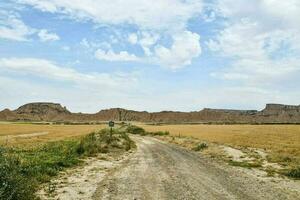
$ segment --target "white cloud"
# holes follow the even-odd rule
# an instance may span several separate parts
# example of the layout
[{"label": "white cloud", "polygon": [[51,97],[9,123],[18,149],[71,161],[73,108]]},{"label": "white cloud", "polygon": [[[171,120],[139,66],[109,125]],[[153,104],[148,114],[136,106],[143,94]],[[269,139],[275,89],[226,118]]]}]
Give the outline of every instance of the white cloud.
[{"label": "white cloud", "polygon": [[90,48],[91,46],[91,45],[87,40],[86,38],[83,38],[80,43],[80,45],[81,45],[86,48]]},{"label": "white cloud", "polygon": [[53,33],[51,33],[47,30],[45,29],[43,29],[39,31],[38,34],[39,37],[41,41],[45,42],[50,41],[55,41],[60,40],[60,38],[57,34]]},{"label": "white cloud", "polygon": [[46,78],[51,80],[66,81],[70,81],[80,86],[85,85],[93,85],[93,87],[106,86],[112,87],[121,86],[126,82],[129,84],[135,81],[134,77],[129,76],[125,78],[126,76],[115,74],[113,75],[105,73],[82,73],[75,70],[71,68],[62,67],[48,60],[43,59],[29,58],[0,58],[0,69],[4,72],[12,73],[22,75],[31,75]]},{"label": "white cloud", "polygon": [[[124,39],[134,45],[139,44],[142,48],[148,61],[152,61],[156,59],[161,59],[160,64],[166,64],[172,68],[179,68],[191,64],[191,59],[200,55],[198,41],[193,40],[196,44],[192,45],[189,40],[187,45],[179,44],[179,36],[188,33],[187,28],[187,24],[189,20],[201,14],[203,6],[202,0],[159,0],[154,3],[148,0],[131,0],[125,1],[113,0],[109,1],[97,0],[87,0],[83,2],[78,0],[73,1],[67,0],[18,0],[19,3],[30,6],[45,12],[58,13],[76,20],[89,20],[95,23],[95,25],[133,25],[138,29],[137,34],[134,33],[129,35],[128,38],[116,38],[112,34],[110,44],[117,44],[122,43]],[[100,50],[96,54],[99,59],[114,61],[124,60],[129,61],[138,60],[135,55],[123,51],[118,54],[113,51],[111,46],[106,53],[99,46]],[[165,55],[154,55],[154,47],[161,36],[174,39],[173,49],[168,50],[166,47],[161,46],[156,48],[156,51]],[[82,40],[82,45],[92,47],[86,40]],[[185,49],[180,52],[175,46],[179,46]],[[175,61],[172,64],[173,54]],[[187,35],[190,40],[192,35]],[[183,56],[178,54],[183,52]]]},{"label": "white cloud", "polygon": [[126,51],[122,51],[118,53],[116,53],[112,50],[111,49],[107,51],[101,50],[103,49],[98,49],[95,53],[95,57],[100,60],[113,61],[138,61],[139,59],[136,55],[132,54],[130,54]]},{"label": "white cloud", "polygon": [[130,35],[129,33],[128,40],[129,42],[134,45],[137,44],[138,38],[137,34],[133,33],[131,33]]},{"label": "white cloud", "polygon": [[28,37],[36,32],[35,29],[31,28],[24,24],[22,20],[16,15],[14,13],[10,13],[2,10],[0,10],[0,38],[6,39],[8,40],[23,41],[27,41],[29,40]]},{"label": "white cloud", "polygon": [[151,1],[147,0],[129,0],[125,1],[113,0],[108,1],[98,0],[87,0],[83,1],[77,0],[20,0],[17,2],[32,6],[40,10],[55,13],[60,13],[79,20],[90,20],[100,24],[111,24],[115,25],[124,23],[137,25],[143,29],[162,29],[167,30],[185,27],[188,20],[202,11],[202,0],[190,0],[186,1],[178,0],[164,0],[156,1],[155,4]]},{"label": "white cloud", "polygon": [[193,58],[197,57],[201,54],[200,37],[197,33],[194,33],[187,31],[184,32],[173,37],[174,42],[170,48],[167,48],[163,46],[157,46],[155,50],[155,53],[161,64],[162,65],[168,68],[175,70],[184,66],[192,64],[191,63]]},{"label": "white cloud", "polygon": [[144,31],[140,33],[141,37],[139,41],[138,42],[141,46],[142,47],[144,52],[146,56],[152,56],[152,54],[153,54],[151,49],[150,48],[154,46],[156,44],[160,37],[159,34],[149,32],[145,31]]},{"label": "white cloud", "polygon": [[38,30],[34,28],[32,28],[26,25],[18,15],[18,14],[1,10],[0,11],[0,38],[7,39],[7,40],[24,41],[29,41],[31,36],[35,34],[37,34],[41,41],[45,42],[48,41],[53,41],[58,40],[60,39],[58,35],[54,33],[50,33],[45,29]]},{"label": "white cloud", "polygon": [[[252,85],[264,87],[273,85],[283,81],[291,80],[291,78],[295,78],[295,74],[300,75],[300,27],[296,24],[300,24],[300,2],[295,0],[278,2],[269,0],[257,1],[226,0],[218,2],[216,10],[226,19],[226,24],[224,29],[220,30],[215,39],[209,41],[207,45],[210,49],[231,60],[231,65],[226,68],[223,72],[219,72],[217,76],[229,80],[240,80],[245,85]],[[282,12],[284,8],[285,12]]]},{"label": "white cloud", "polygon": [[[141,46],[145,54],[144,60],[148,60],[148,62],[152,62],[158,59],[161,61],[155,63],[167,65],[171,68],[179,68],[190,64],[192,58],[199,56],[201,51],[198,41],[194,40],[195,45],[191,44],[191,40],[192,35],[187,35],[187,25],[189,20],[201,14],[203,6],[202,0],[159,0],[154,3],[148,0],[131,0],[125,1],[113,0],[109,1],[97,0],[76,1],[64,0],[18,0],[19,3],[36,8],[44,12],[58,13],[76,20],[91,21],[97,26],[106,25],[115,27],[125,25],[132,25],[137,28],[137,33],[133,33],[126,37],[115,37],[111,35],[109,48],[97,47],[96,57],[99,59],[114,61],[121,61],[119,60],[132,61],[139,60],[135,55],[124,51],[119,53],[115,53],[111,46],[125,42],[135,45],[137,44]],[[161,37],[168,38],[173,38],[175,41],[171,50],[157,44]],[[179,44],[179,35],[185,35],[189,36],[187,45]],[[87,40],[84,40],[80,43],[87,48],[95,48]],[[175,47],[177,46],[185,48],[181,52]],[[164,53],[164,55],[158,55],[156,52]],[[157,46],[155,51],[154,45]],[[174,62],[170,60],[175,59]],[[104,49],[109,51],[104,51]],[[183,55],[178,54],[183,53]]]}]

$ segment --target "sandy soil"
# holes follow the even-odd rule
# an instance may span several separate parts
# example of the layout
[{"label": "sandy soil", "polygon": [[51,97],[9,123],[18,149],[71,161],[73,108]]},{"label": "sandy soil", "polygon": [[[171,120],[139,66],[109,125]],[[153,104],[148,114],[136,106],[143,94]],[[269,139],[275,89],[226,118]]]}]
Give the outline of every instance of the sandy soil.
[{"label": "sandy soil", "polygon": [[92,196],[96,190],[97,184],[103,180],[111,170],[121,165],[129,156],[131,152],[126,152],[121,155],[115,155],[99,154],[98,157],[90,158],[86,159],[83,165],[81,166],[70,169],[65,172],[61,173],[58,178],[54,180],[49,184],[44,185],[43,189],[38,193],[39,197],[43,200],[90,200]]},{"label": "sandy soil", "polygon": [[229,166],[224,163],[218,162],[208,157],[179,147],[175,145],[160,141],[154,138],[144,137],[135,137],[138,147],[137,151],[129,159],[113,170],[100,181],[92,199],[148,199],[221,199],[251,199],[256,200],[293,199],[299,199],[300,193],[300,182],[289,180],[274,179],[266,177],[262,174],[252,173],[251,170]]}]

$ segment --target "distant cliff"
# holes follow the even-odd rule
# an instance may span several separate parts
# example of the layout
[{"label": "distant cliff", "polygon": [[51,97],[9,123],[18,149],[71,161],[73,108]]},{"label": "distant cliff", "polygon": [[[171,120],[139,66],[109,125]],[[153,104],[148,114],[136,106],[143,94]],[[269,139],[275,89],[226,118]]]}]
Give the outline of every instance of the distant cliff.
[{"label": "distant cliff", "polygon": [[206,108],[200,111],[190,112],[178,112],[170,111],[154,112],[152,113],[144,111],[142,112],[117,108],[102,110],[94,114],[72,113],[64,107],[59,104],[43,102],[33,103],[26,104],[13,111],[6,109],[0,112],[0,121],[39,121],[62,122],[96,122],[112,120],[119,121],[133,121],[159,123],[300,123],[300,106],[285,105],[279,104],[267,104],[265,108],[261,111],[251,110],[238,110],[212,109]]}]

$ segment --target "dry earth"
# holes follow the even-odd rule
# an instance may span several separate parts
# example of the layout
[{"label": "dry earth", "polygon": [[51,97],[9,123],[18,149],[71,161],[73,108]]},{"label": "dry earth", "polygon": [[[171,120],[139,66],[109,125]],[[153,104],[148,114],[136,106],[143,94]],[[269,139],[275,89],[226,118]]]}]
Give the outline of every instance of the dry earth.
[{"label": "dry earth", "polygon": [[117,154],[100,154],[96,157],[86,159],[83,165],[69,169],[67,171],[60,173],[60,175],[49,183],[43,185],[42,189],[38,192],[38,196],[43,200],[90,200],[92,196],[95,192],[97,188],[97,184],[103,180],[109,173],[113,169],[119,167],[123,162],[127,160],[132,151],[128,151],[121,155]]},{"label": "dry earth", "polygon": [[129,159],[106,175],[104,179],[99,184],[93,196],[93,199],[148,199],[223,199],[270,200],[279,199],[299,199],[300,193],[300,183],[296,181],[285,179],[274,179],[266,177],[264,173],[253,173],[251,169],[246,169],[229,166],[224,163],[217,162],[210,158],[174,145],[160,141],[154,138],[144,137],[135,137],[138,149]]}]

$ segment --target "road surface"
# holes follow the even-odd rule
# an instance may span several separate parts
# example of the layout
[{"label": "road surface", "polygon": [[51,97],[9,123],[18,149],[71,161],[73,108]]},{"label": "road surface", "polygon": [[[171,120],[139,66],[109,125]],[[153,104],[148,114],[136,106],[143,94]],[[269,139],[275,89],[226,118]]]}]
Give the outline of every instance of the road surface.
[{"label": "road surface", "polygon": [[237,199],[250,200],[300,199],[299,191],[288,190],[288,189],[270,181],[265,181],[254,175],[249,174],[238,168],[221,164],[206,157],[171,144],[162,142],[154,138],[146,137],[134,137],[138,147],[136,152],[121,166],[113,171],[99,184],[93,199],[130,200],[152,200],[167,199],[190,200],[194,199],[213,200]]}]

